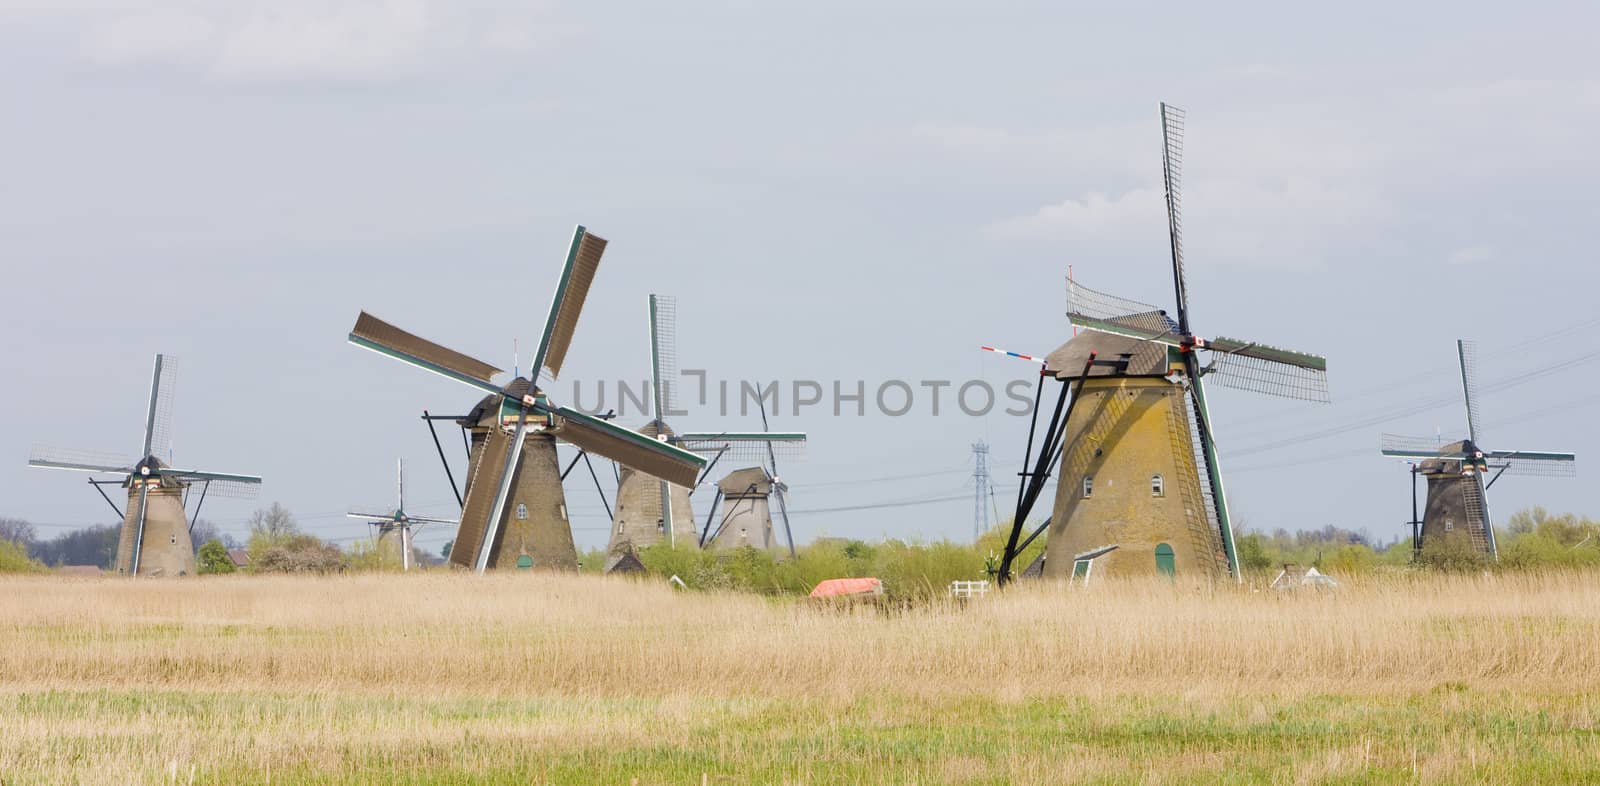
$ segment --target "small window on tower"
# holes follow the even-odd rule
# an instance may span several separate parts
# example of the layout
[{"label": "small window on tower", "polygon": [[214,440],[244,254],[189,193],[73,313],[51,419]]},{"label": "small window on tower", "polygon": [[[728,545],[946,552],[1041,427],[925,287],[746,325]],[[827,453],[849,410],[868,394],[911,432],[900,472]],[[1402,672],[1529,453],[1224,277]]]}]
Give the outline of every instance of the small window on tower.
[{"label": "small window on tower", "polygon": [[1444,529],[1448,532],[1453,530],[1453,520],[1447,518],[1445,521],[1445,525]]},{"label": "small window on tower", "polygon": [[1164,497],[1164,483],[1163,476],[1159,473],[1151,475],[1151,492],[1153,497]]},{"label": "small window on tower", "polygon": [[528,517],[528,512],[525,503],[518,503],[516,510],[516,520],[526,520]]},{"label": "small window on tower", "polygon": [[1085,475],[1082,482],[1082,498],[1091,498],[1093,491],[1093,475]]}]

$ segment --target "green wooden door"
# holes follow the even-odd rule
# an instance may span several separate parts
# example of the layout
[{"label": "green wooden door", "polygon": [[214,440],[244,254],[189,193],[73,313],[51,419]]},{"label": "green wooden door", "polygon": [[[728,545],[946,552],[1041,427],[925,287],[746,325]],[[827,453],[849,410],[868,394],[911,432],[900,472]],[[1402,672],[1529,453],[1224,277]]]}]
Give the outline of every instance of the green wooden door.
[{"label": "green wooden door", "polygon": [[518,570],[527,570],[533,568],[533,561],[530,555],[524,554],[517,559],[516,566]]},{"label": "green wooden door", "polygon": [[1155,561],[1157,570],[1163,575],[1170,577],[1175,576],[1175,555],[1172,547],[1166,543],[1159,543],[1155,549]]}]

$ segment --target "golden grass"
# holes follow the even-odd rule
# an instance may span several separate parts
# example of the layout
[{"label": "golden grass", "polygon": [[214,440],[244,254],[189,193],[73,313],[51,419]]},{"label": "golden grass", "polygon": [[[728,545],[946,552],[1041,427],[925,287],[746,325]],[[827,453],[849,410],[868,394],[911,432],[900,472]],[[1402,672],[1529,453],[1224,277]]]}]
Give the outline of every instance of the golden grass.
[{"label": "golden grass", "polygon": [[27,576],[0,583],[0,782],[195,782],[384,780],[395,782],[697,782],[701,773],[730,782],[1057,782],[1064,778],[1125,783],[1236,777],[1248,781],[1582,780],[1600,753],[1600,582],[1594,574],[1390,577],[1318,595],[1165,584],[1037,585],[974,601],[892,613],[864,607],[846,612],[751,596],[678,593],[658,584],[584,577],[411,574],[316,578],[228,577],[180,581],[73,580]]}]

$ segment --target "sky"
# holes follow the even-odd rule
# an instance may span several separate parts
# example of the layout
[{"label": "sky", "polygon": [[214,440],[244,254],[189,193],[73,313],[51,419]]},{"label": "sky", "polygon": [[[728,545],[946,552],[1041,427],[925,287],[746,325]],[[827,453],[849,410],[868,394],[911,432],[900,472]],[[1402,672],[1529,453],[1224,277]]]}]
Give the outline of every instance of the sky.
[{"label": "sky", "polygon": [[[1579,451],[1578,479],[1506,478],[1490,494],[1497,516],[1533,504],[1600,517],[1585,467],[1599,436],[1600,320],[1594,309],[1600,79],[1590,39],[1600,13],[1586,4],[1354,3],[1310,10],[1277,3],[1220,3],[1177,9],[1146,3],[637,3],[30,1],[0,0],[0,99],[12,110],[0,138],[0,230],[4,239],[0,318],[8,346],[0,450],[0,515],[28,518],[47,536],[111,518],[79,474],[26,468],[33,444],[138,453],[154,353],[179,357],[172,453],[181,464],[263,475],[260,500],[209,500],[203,515],[239,537],[253,508],[278,500],[311,532],[346,544],[368,533],[348,507],[392,504],[395,458],[407,460],[411,512],[450,516],[455,504],[419,411],[464,412],[476,393],[344,342],[359,309],[499,366],[537,340],[572,227],[580,223],[611,241],[553,398],[648,377],[647,294],[677,296],[679,364],[715,380],[818,381],[825,401],[799,410],[782,394],[771,427],[809,432],[804,458],[781,463],[797,535],[970,539],[974,523],[973,442],[991,444],[992,519],[1010,517],[1028,421],[1003,413],[1005,384],[1034,377],[1028,363],[978,351],[982,343],[1042,355],[1068,339],[1064,278],[1162,307],[1173,302],[1161,190],[1159,101],[1188,110],[1183,209],[1191,313],[1197,333],[1229,335],[1326,355],[1333,404],[1288,402],[1211,386],[1213,414],[1234,517],[1253,529],[1347,527],[1387,540],[1409,530],[1409,475],[1376,452],[1381,433],[1452,436],[1465,431],[1454,339],[1479,342],[1486,447]],[[608,522],[590,481],[574,475],[566,489],[579,545],[603,546]],[[714,399],[673,422],[679,430],[760,429],[756,412],[718,414]],[[994,413],[968,417],[948,397],[967,381],[985,381],[1002,395]],[[872,393],[898,379],[917,396],[905,416],[878,413]],[[868,391],[867,415],[831,411],[833,382]],[[926,380],[952,382],[935,416]],[[451,535],[435,528],[417,540],[434,549]]]}]

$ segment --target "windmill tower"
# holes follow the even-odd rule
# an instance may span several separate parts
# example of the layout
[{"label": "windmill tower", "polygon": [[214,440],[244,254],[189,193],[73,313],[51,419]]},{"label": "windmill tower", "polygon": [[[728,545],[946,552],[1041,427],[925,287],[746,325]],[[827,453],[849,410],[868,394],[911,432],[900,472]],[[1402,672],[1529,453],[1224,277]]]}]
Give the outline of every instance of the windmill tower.
[{"label": "windmill tower", "polygon": [[[481,573],[488,569],[576,569],[576,556],[566,510],[554,440],[560,438],[584,450],[686,486],[693,483],[707,460],[698,455],[636,433],[574,409],[554,404],[536,381],[518,378],[503,387],[490,381],[501,370],[400,329],[362,311],[349,337],[349,342],[475,388],[488,394],[475,412],[476,437],[460,522],[449,562]],[[550,379],[558,379],[584,302],[607,243],[580,225],[574,233],[529,373],[548,372]]]},{"label": "windmill tower", "polygon": [[403,459],[397,459],[397,505],[391,513],[351,510],[347,517],[367,520],[377,531],[376,549],[383,561],[399,564],[404,571],[410,571],[414,561],[413,538],[416,530],[429,523],[459,525],[459,520],[451,519],[411,516],[405,510],[405,483]]},{"label": "windmill tower", "polygon": [[[1184,117],[1182,110],[1162,104],[1163,164],[1177,318],[1156,307],[1090,290],[1068,278],[1068,316],[1081,333],[1044,358],[1035,401],[1035,417],[1046,377],[1062,386],[1036,457],[1033,453],[1035,431],[1029,430],[1028,463],[998,579],[1008,581],[1026,517],[1059,462],[1060,472],[1053,514],[1028,540],[1049,527],[1043,575],[1058,577],[1165,575],[1239,577],[1231,521],[1202,380],[1210,376],[1226,386],[1302,400],[1327,401],[1324,358],[1229,338],[1204,339],[1193,333],[1183,265],[1180,176]],[[1208,363],[1202,364],[1199,350],[1209,351]]]},{"label": "windmill tower", "polygon": [[[676,299],[652,293],[648,303],[651,368],[652,420],[639,430],[641,435],[702,455],[710,455],[712,466],[725,455],[747,453],[753,449],[775,457],[775,444],[804,444],[805,434],[709,432],[677,433],[663,419],[674,411],[677,373]],[[662,542],[700,544],[707,538],[696,536],[689,494],[698,481],[686,485],[672,483],[647,473],[624,470],[619,477],[617,500],[607,558],[607,571],[636,549]]]},{"label": "windmill tower", "polygon": [[1430,540],[1463,535],[1477,553],[1496,559],[1497,547],[1486,492],[1503,475],[1575,477],[1575,453],[1516,450],[1486,450],[1482,448],[1483,431],[1477,401],[1480,397],[1477,381],[1475,344],[1459,339],[1457,345],[1467,423],[1467,438],[1440,445],[1439,440],[1384,434],[1380,446],[1381,455],[1412,460],[1413,496],[1417,476],[1427,479],[1427,498],[1414,548],[1419,551]]},{"label": "windmill tower", "polygon": [[[728,549],[748,546],[764,550],[785,551],[791,558],[797,555],[787,510],[788,485],[781,480],[777,464],[777,455],[795,456],[806,446],[806,434],[797,432],[770,432],[763,401],[758,400],[762,419],[761,439],[753,439],[754,435],[691,435],[695,440],[684,445],[695,452],[714,453],[717,459],[727,456],[766,463],[729,472],[719,483],[701,537],[701,547]],[[770,505],[773,500],[777,502],[783,530],[781,542],[774,530]],[[719,505],[723,512],[718,519]]]},{"label": "windmill tower", "polygon": [[[190,533],[207,495],[253,498],[262,479],[256,476],[181,468],[171,465],[171,428],[176,358],[158,354],[155,361],[140,458],[131,461],[107,454],[34,447],[29,466],[125,476],[119,481],[92,479],[88,480],[122,520],[114,570],[121,576],[181,576],[195,574],[196,564]],[[101,487],[115,482],[127,489],[128,499],[125,510],[119,510]],[[187,513],[186,501],[192,488],[198,484],[199,491],[193,515]]]}]

